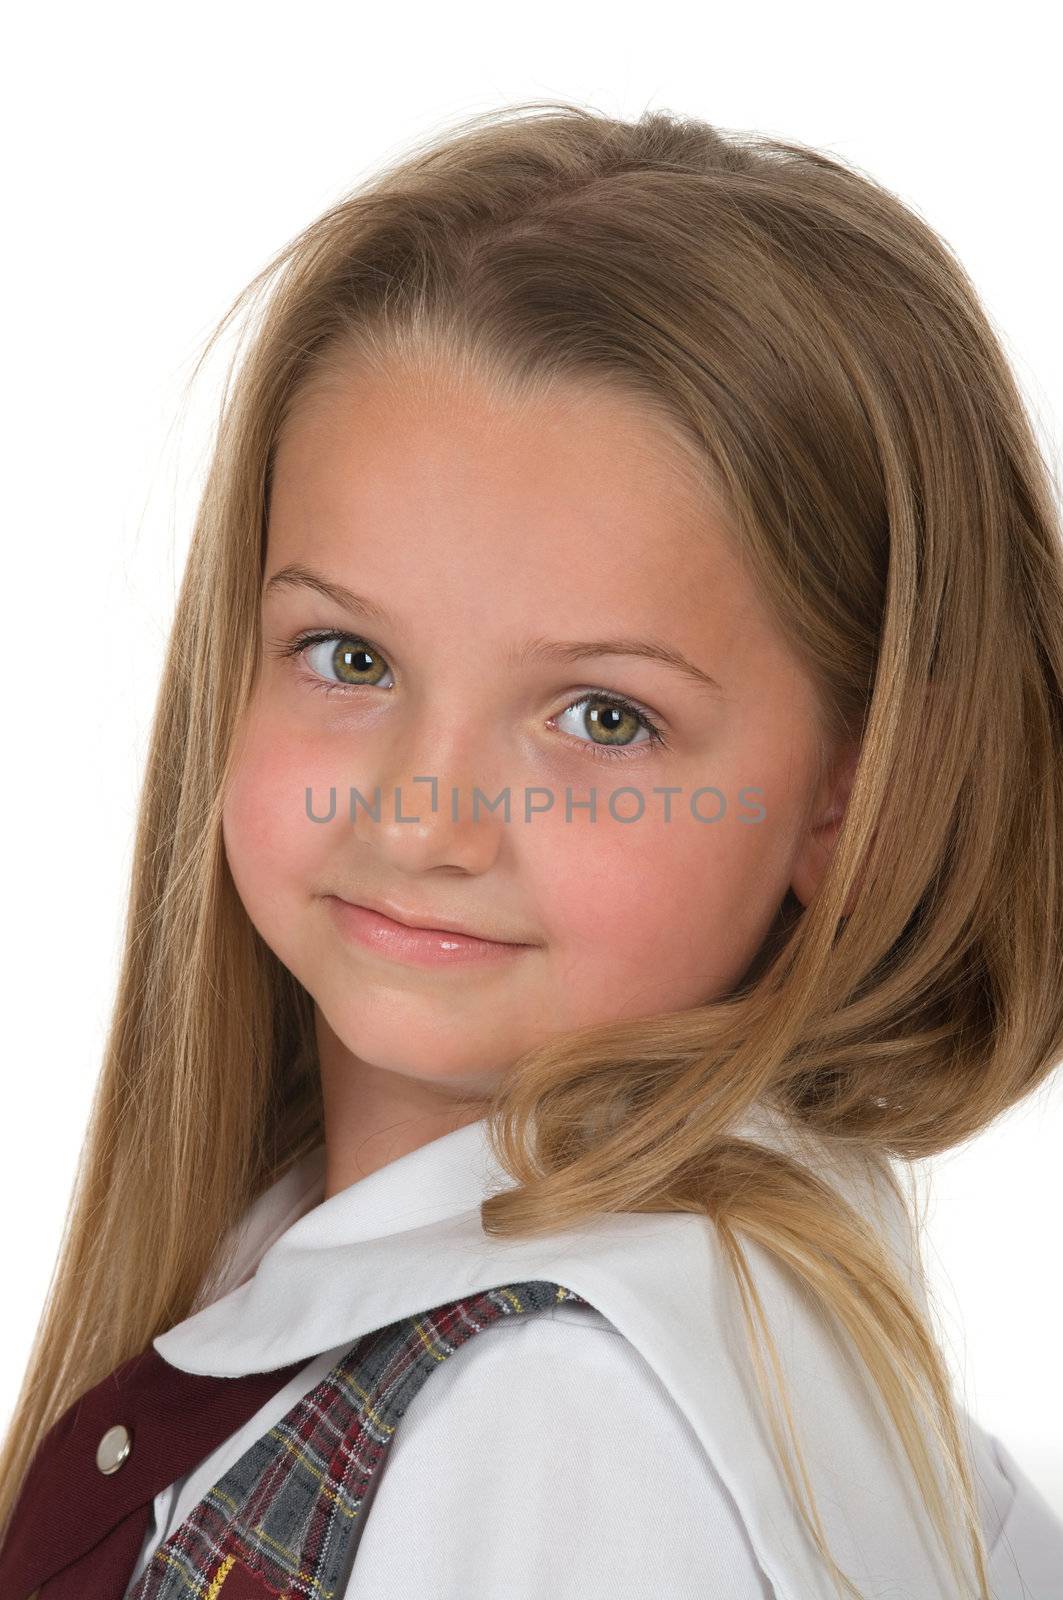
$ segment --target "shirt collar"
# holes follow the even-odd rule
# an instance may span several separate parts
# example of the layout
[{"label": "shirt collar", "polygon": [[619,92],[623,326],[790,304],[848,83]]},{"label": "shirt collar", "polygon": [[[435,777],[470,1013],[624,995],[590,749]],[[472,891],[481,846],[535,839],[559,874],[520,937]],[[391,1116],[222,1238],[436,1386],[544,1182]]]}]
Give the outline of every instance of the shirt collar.
[{"label": "shirt collar", "polygon": [[[207,1376],[235,1377],[307,1360],[399,1319],[499,1285],[537,1279],[559,1283],[581,1295],[632,1339],[653,1295],[673,1295],[663,1278],[682,1279],[684,1297],[711,1294],[719,1262],[708,1233],[712,1223],[699,1213],[609,1213],[539,1239],[497,1240],[483,1231],[478,1207],[486,1196],[511,1186],[513,1181],[493,1156],[483,1118],[431,1141],[324,1199],[324,1145],[316,1146],[258,1198],[243,1220],[240,1247],[213,1300],[152,1342],[170,1365]],[[776,1117],[757,1107],[737,1131],[797,1154],[801,1148]],[[913,1282],[913,1243],[889,1196],[878,1215],[901,1250]],[[855,1198],[865,1207],[869,1199],[882,1207],[882,1189],[864,1182]],[[830,1177],[845,1188],[854,1174],[836,1163]]]},{"label": "shirt collar", "polygon": [[699,1219],[625,1213],[539,1240],[495,1240],[483,1232],[478,1208],[487,1194],[512,1185],[511,1177],[495,1162],[481,1118],[405,1154],[324,1200],[324,1146],[317,1146],[253,1203],[242,1225],[237,1261],[224,1278],[231,1283],[254,1256],[257,1242],[269,1240],[251,1276],[152,1341],[157,1352],[173,1366],[208,1376],[240,1376],[308,1359],[404,1317],[501,1284],[539,1278],[562,1283],[593,1300],[574,1280],[597,1287],[601,1266],[587,1278],[588,1246],[593,1238],[595,1252],[622,1251],[631,1238],[672,1223],[697,1226]]}]

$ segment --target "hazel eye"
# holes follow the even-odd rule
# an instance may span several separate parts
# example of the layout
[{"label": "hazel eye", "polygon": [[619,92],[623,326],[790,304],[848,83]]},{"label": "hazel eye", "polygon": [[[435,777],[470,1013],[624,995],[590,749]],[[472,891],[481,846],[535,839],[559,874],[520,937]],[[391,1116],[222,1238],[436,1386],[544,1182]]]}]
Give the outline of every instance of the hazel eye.
[{"label": "hazel eye", "polygon": [[[606,754],[621,753],[628,748],[663,742],[661,731],[647,713],[620,697],[595,692],[574,702],[555,720],[560,724],[563,718],[582,713],[575,718],[575,728],[591,734],[590,738],[581,741],[595,746],[596,753]],[[642,728],[647,736],[640,740],[631,736]],[[604,736],[600,743],[596,734]],[[579,738],[579,732],[572,735]]]},{"label": "hazel eye", "polygon": [[[366,639],[336,630],[315,630],[301,634],[286,644],[270,647],[283,657],[300,658],[300,670],[308,677],[310,687],[326,694],[345,694],[363,687],[378,687],[390,671],[383,654]],[[626,759],[629,751],[652,745],[668,748],[662,729],[648,711],[622,696],[601,691],[589,691],[568,706],[551,721],[555,725],[581,711],[569,736],[584,746],[593,758]],[[646,737],[635,737],[641,729]]]},{"label": "hazel eye", "polygon": [[307,636],[295,642],[295,652],[302,655],[309,671],[322,680],[322,686],[330,690],[366,686],[377,686],[388,669],[384,656],[364,641],[354,636],[332,633]]}]

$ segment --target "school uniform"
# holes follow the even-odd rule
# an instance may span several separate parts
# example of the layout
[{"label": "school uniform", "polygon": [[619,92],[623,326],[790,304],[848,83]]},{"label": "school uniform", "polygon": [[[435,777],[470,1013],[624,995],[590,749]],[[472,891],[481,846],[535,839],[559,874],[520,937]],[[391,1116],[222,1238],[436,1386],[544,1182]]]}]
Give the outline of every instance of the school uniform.
[{"label": "school uniform", "polygon": [[[480,1227],[479,1201],[511,1182],[493,1159],[480,1121],[433,1141],[324,1201],[324,1146],[318,1146],[259,1198],[240,1227],[237,1254],[209,1302],[79,1399],[40,1443],[0,1553],[1,1600],[266,1600],[270,1596],[344,1600],[423,1595],[432,1600],[538,1600],[552,1595],[668,1600],[836,1600],[832,1581],[791,1500],[749,1368],[739,1297],[710,1221],[700,1216],[626,1212],[535,1241],[492,1240]],[[860,1365],[765,1250],[745,1244],[765,1311],[777,1342],[828,1546],[867,1600],[956,1600],[956,1587]],[[1063,1593],[1063,1525],[1002,1443],[961,1412],[972,1450],[994,1600],[1059,1600]],[[881,1181],[758,1110],[741,1130],[811,1161],[877,1224],[925,1308],[915,1244],[906,1219]]]}]

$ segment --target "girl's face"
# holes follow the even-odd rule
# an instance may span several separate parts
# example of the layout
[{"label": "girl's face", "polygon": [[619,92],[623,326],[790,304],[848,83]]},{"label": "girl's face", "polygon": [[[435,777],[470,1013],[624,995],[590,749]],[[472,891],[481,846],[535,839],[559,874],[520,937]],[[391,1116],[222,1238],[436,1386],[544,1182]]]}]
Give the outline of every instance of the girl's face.
[{"label": "girl's face", "polygon": [[[754,958],[789,886],[807,904],[828,858],[853,767],[845,751],[818,781],[814,691],[766,614],[672,442],[633,399],[568,391],[535,409],[505,411],[473,386],[406,387],[352,375],[304,396],[281,439],[274,468],[262,608],[263,652],[224,809],[224,841],[235,885],[257,931],[315,999],[327,1113],[364,1127],[413,1116],[434,1136],[459,1095],[487,1097],[509,1063],[553,1035],[587,1025],[686,1008],[731,990]],[[434,961],[394,948],[377,925],[342,904],[371,902],[424,927],[448,923],[518,944]],[[348,1164],[329,1192],[358,1174]]]}]

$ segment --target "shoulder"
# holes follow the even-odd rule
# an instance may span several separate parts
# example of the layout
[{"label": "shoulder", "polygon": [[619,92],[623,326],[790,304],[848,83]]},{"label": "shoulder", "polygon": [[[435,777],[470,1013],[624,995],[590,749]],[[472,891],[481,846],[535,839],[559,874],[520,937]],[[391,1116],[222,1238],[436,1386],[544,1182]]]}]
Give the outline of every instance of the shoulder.
[{"label": "shoulder", "polygon": [[362,1600],[391,1586],[453,1600],[472,1592],[505,1594],[508,1600],[530,1600],[549,1592],[622,1593],[631,1600],[725,1592],[731,1600],[770,1600],[774,1592],[757,1563],[739,1515],[692,1427],[648,1362],[602,1314],[590,1308],[561,1304],[539,1313],[502,1319],[472,1336],[443,1361],[416,1393],[391,1439],[357,1551],[346,1600]]}]

